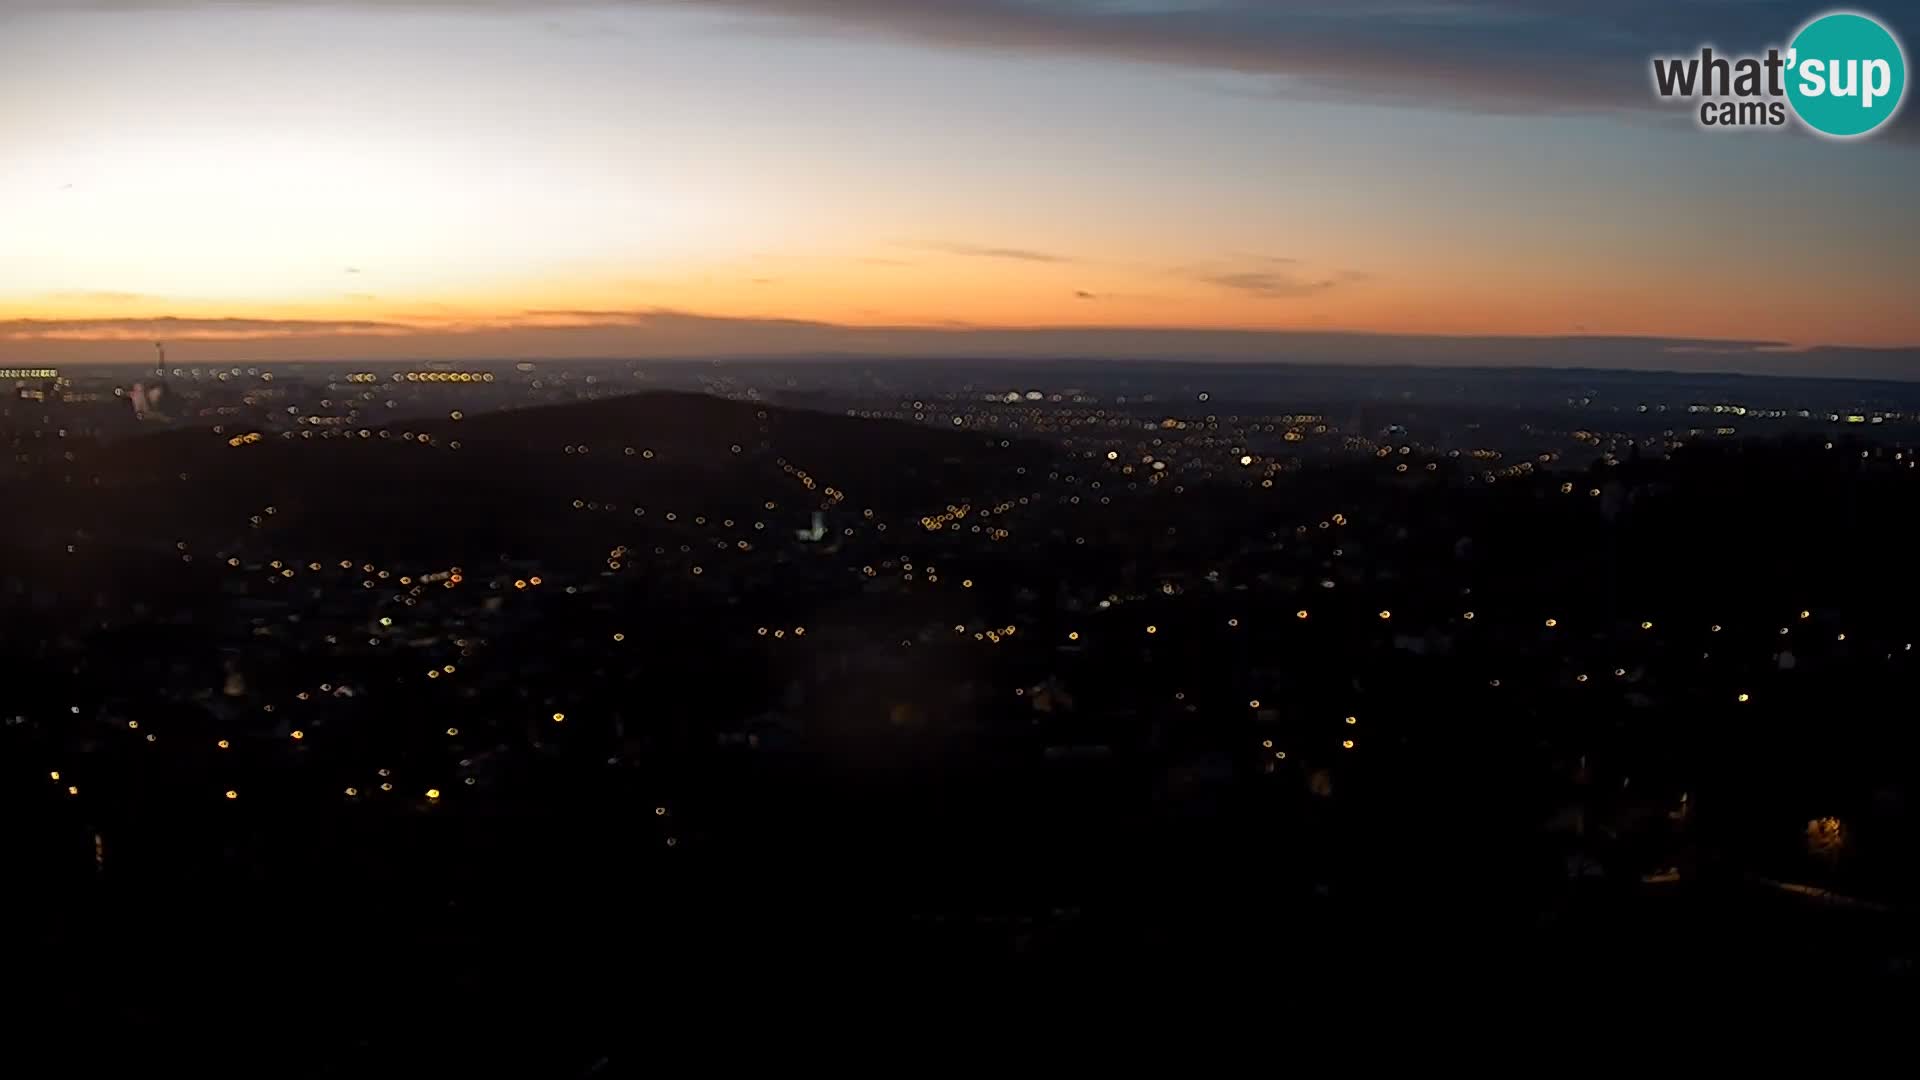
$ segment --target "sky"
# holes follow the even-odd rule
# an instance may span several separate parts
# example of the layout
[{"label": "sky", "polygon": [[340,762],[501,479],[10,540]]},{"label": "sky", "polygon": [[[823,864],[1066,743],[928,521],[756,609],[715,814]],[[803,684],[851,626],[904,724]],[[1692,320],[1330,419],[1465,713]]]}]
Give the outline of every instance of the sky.
[{"label": "sky", "polygon": [[[1709,131],[1650,91],[1650,56],[1781,44],[1820,7],[1763,0],[1319,0],[256,0],[0,0],[0,363],[144,360],[154,339],[185,360],[704,354],[842,351],[1154,352],[1283,357],[1317,342],[1362,359],[1389,335],[1549,342],[1597,335],[1708,366],[1728,356],[1867,356],[1920,377],[1920,112],[1907,108],[1883,136],[1841,143],[1796,131]],[[1899,33],[1920,25],[1920,4],[1869,8]]]}]

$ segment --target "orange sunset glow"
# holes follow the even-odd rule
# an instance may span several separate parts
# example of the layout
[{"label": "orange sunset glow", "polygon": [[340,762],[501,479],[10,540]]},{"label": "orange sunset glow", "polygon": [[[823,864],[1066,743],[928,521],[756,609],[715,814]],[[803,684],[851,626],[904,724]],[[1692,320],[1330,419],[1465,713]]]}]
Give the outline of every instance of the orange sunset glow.
[{"label": "orange sunset glow", "polygon": [[[1014,23],[923,23],[904,16],[857,29],[800,4],[392,5],[362,1],[329,7],[9,4],[0,85],[0,136],[31,151],[0,166],[0,359],[122,358],[117,343],[169,339],[189,358],[204,345],[246,343],[261,358],[450,355],[478,346],[503,355],[612,355],[779,350],[753,329],[779,319],[847,329],[1150,329],[1500,336],[1609,335],[1885,348],[1920,342],[1912,246],[1880,243],[1891,222],[1912,220],[1899,178],[1912,175],[1909,139],[1840,148],[1800,137],[1720,137],[1704,155],[1701,132],[1624,108],[1610,96],[1483,109],[1473,88],[1434,83],[1437,104],[1291,99],[1259,88],[1269,74],[1195,50],[1140,56],[1106,46],[1091,15],[1086,38],[1035,46]],[[661,315],[699,317],[698,340],[659,334]]]}]

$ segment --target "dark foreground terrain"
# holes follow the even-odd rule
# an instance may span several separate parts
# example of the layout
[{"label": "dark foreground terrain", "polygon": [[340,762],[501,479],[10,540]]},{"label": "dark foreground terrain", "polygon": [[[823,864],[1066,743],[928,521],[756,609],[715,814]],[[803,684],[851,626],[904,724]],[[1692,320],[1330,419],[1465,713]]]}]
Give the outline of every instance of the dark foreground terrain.
[{"label": "dark foreground terrain", "polygon": [[231,1062],[258,1075],[368,1075],[415,1055],[565,1077],[627,1067],[684,1015],[747,1026],[836,994],[1040,993],[1233,983],[1278,996],[1373,982],[1449,985],[1466,973],[1565,988],[1909,983],[1915,951],[1913,694],[1920,589],[1911,544],[1920,478],[1898,441],[1820,436],[1610,447],[1594,461],[1498,461],[1371,436],[1311,462],[1254,446],[1196,404],[1151,431],[941,429],[682,394],[657,394],[314,436],[196,428],[79,449],[7,484],[0,761],[7,918],[45,1035],[81,1052]]}]

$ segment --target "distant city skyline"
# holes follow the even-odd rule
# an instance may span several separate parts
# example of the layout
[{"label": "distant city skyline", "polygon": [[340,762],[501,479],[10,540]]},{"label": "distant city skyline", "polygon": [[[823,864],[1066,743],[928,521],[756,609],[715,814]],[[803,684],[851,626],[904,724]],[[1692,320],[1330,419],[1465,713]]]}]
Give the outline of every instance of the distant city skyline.
[{"label": "distant city skyline", "polygon": [[[630,0],[362,0],[216,5],[174,0],[0,1],[0,230],[0,365],[140,361],[163,339],[176,361],[706,355],[1102,355],[1356,362],[1525,363],[1919,378],[1920,215],[1911,198],[1920,151],[1912,109],[1883,137],[1843,145],[1792,132],[1709,132],[1652,97],[1646,63],[1653,52],[1776,45],[1820,5],[1633,1],[1594,7],[1541,0],[1477,0],[1431,8],[1369,0],[1333,5],[1235,0]],[[1908,6],[1877,11],[1898,31],[1912,32]]]}]

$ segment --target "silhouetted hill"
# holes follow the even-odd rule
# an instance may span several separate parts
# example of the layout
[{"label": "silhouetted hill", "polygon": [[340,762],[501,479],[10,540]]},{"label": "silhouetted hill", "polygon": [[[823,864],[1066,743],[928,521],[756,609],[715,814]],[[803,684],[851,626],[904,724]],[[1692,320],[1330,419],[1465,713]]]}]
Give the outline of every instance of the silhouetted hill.
[{"label": "silhouetted hill", "polygon": [[[171,431],[107,447],[96,462],[77,462],[65,483],[36,485],[27,499],[48,509],[47,521],[70,521],[97,533],[165,539],[185,521],[234,531],[256,528],[286,535],[302,559],[318,546],[354,559],[428,552],[454,557],[512,554],[579,532],[579,515],[625,515],[631,524],[655,529],[700,516],[764,519],[769,529],[804,527],[814,509],[925,513],[968,498],[1047,460],[1046,447],[968,432],[949,432],[888,420],[869,420],[677,392],[654,392],[590,402],[532,408],[458,419],[448,416],[397,421],[367,429],[319,429],[261,435],[234,428]],[[76,484],[93,489],[87,498],[71,498]]]}]

